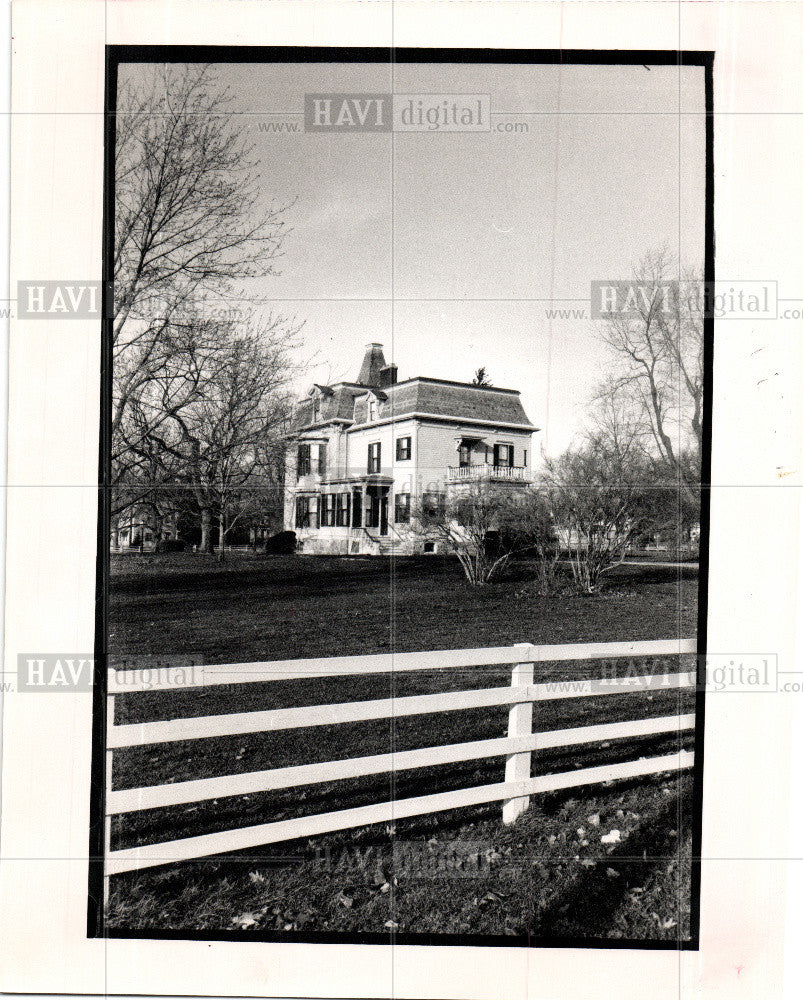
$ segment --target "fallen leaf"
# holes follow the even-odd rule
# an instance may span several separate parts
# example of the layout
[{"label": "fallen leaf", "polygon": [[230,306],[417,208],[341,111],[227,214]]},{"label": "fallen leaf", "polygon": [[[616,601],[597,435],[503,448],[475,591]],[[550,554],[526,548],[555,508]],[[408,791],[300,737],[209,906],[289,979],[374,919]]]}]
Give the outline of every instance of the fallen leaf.
[{"label": "fallen leaf", "polygon": [[592,826],[597,827],[600,825],[600,814],[596,813],[588,817],[588,821]]},{"label": "fallen leaf", "polygon": [[476,905],[481,909],[491,903],[501,903],[506,897],[506,895],[493,890],[488,892],[480,899]]},{"label": "fallen leaf", "polygon": [[600,839],[601,843],[606,844],[615,844],[621,842],[621,832],[617,829],[612,829],[609,834],[603,835]]}]

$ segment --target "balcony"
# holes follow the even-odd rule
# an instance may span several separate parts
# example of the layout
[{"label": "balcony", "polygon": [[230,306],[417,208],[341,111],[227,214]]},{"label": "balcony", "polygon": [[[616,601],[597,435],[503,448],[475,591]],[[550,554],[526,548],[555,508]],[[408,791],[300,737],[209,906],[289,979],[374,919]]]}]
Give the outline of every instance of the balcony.
[{"label": "balcony", "polygon": [[531,482],[527,467],[514,467],[496,466],[488,464],[477,464],[468,466],[448,467],[448,477],[450,481],[465,482],[491,481],[517,483],[526,483]]}]

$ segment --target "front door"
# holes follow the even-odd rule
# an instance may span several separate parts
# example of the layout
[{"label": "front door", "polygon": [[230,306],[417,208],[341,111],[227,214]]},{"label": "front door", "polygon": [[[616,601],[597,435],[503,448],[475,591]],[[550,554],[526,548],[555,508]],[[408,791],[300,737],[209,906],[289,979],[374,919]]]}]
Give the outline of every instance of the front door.
[{"label": "front door", "polygon": [[388,535],[388,500],[389,488],[373,485],[368,485],[367,490],[368,506],[366,522],[367,527],[379,530],[380,535]]}]

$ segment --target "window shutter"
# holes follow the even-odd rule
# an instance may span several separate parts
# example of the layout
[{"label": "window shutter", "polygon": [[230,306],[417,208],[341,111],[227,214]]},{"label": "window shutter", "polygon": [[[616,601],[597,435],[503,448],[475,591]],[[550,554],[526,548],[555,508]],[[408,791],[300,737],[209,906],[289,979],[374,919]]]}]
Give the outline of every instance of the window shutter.
[{"label": "window shutter", "polygon": [[500,447],[498,444],[494,444],[493,449],[493,464],[496,468],[499,464],[499,459]]}]

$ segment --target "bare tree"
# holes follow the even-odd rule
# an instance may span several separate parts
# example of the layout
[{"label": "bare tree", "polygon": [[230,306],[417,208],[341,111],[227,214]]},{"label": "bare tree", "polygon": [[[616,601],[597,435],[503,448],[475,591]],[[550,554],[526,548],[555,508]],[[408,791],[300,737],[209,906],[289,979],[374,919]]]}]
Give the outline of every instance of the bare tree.
[{"label": "bare tree", "polygon": [[234,283],[250,276],[272,274],[286,231],[283,206],[261,207],[258,174],[252,147],[232,117],[230,95],[220,86],[210,65],[166,65],[154,68],[141,82],[124,84],[119,92],[116,122],[112,442],[112,482],[127,484],[119,499],[133,496],[130,482],[138,478],[142,456],[138,451],[152,432],[158,437],[165,423],[203,396],[204,388],[196,362],[212,346],[207,337],[223,314],[230,316],[228,301],[234,293]]},{"label": "bare tree", "polygon": [[702,282],[691,270],[679,268],[666,252],[647,254],[636,269],[633,278],[633,295],[627,300],[627,307],[610,312],[601,332],[617,363],[616,370],[600,389],[600,398],[615,399],[619,407],[640,420],[652,450],[674,476],[680,489],[690,496],[699,496],[702,442],[703,384],[703,361]]},{"label": "bare tree", "polygon": [[203,365],[203,397],[191,403],[173,417],[181,435],[176,449],[181,453],[185,478],[200,511],[202,535],[201,551],[211,551],[211,530],[213,517],[217,521],[220,559],[224,557],[227,534],[243,519],[276,504],[277,440],[283,431],[289,407],[289,381],[293,370],[289,356],[295,341],[282,320],[271,320],[252,331],[221,330],[218,348],[207,357]]},{"label": "bare tree", "polygon": [[560,547],[567,554],[576,586],[584,593],[591,594],[598,590],[604,574],[622,563],[633,541],[645,533],[677,524],[679,516],[677,485],[670,480],[661,480],[656,462],[644,453],[641,442],[643,428],[638,419],[622,411],[615,396],[604,399],[596,414],[592,427],[579,443],[557,458],[545,460],[542,486],[556,526]]},{"label": "bare tree", "polygon": [[482,386],[488,387],[492,386],[492,382],[488,376],[485,367],[481,367],[476,370],[472,383],[473,385]]},{"label": "bare tree", "polygon": [[533,550],[544,559],[542,586],[547,582],[549,561],[555,562],[548,542],[553,536],[550,515],[541,499],[530,491],[521,491],[482,482],[473,482],[449,494],[426,494],[414,507],[410,529],[426,538],[441,541],[448,550],[455,553],[471,586],[483,586],[498,578],[512,557],[517,553]]}]

